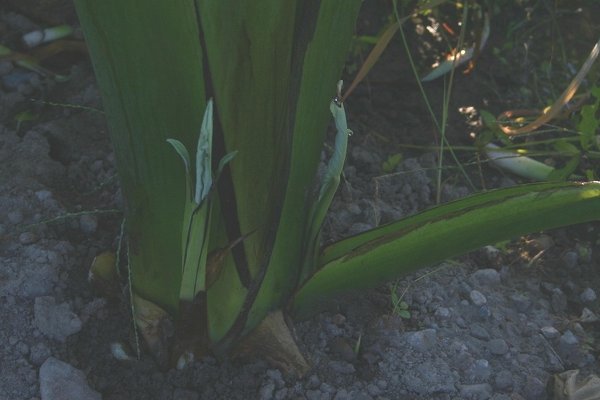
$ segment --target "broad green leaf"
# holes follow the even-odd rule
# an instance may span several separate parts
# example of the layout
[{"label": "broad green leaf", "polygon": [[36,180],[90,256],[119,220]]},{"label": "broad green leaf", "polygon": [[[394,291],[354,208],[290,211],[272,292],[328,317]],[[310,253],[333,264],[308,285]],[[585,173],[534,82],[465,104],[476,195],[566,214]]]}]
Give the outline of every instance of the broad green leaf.
[{"label": "broad green leaf", "polygon": [[600,219],[600,182],[584,183],[548,183],[525,185],[512,188],[495,190],[475,195],[437,207],[407,218],[343,240],[324,249],[319,264],[319,270],[299,289],[294,298],[292,308],[296,316],[306,316],[318,309],[318,305],[325,302],[333,295],[371,287],[417,269],[498,241],[531,232]]}]

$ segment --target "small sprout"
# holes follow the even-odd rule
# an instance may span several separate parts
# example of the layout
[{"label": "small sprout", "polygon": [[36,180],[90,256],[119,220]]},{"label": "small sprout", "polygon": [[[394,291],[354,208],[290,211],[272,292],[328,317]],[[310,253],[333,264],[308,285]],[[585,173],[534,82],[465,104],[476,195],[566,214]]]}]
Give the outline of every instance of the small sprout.
[{"label": "small sprout", "polygon": [[354,352],[355,356],[358,356],[360,352],[361,348],[362,338],[362,333],[360,333],[358,338],[355,344],[354,348]]}]

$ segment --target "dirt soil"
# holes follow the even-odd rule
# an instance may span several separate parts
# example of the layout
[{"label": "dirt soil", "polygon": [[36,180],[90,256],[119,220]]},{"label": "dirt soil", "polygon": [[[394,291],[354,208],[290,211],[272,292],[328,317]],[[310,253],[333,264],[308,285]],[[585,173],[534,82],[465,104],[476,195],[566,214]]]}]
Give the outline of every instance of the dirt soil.
[{"label": "dirt soil", "polygon": [[[0,400],[123,399],[328,399],[551,399],[555,374],[577,369],[581,377],[600,373],[598,361],[598,326],[600,282],[598,270],[598,223],[590,223],[518,238],[511,242],[490,246],[455,260],[451,260],[363,294],[352,295],[329,305],[326,311],[309,320],[295,322],[297,339],[313,368],[304,378],[293,377],[261,360],[199,360],[180,370],[161,370],[146,353],[140,359],[119,357],[119,345],[128,353],[132,326],[126,286],[107,297],[87,281],[93,257],[119,246],[122,200],[101,102],[89,60],[78,51],[59,54],[44,65],[69,78],[62,82],[0,60]],[[325,226],[327,240],[334,240],[417,212],[435,204],[437,153],[431,149],[439,140],[398,39],[348,103],[349,125],[353,131],[343,181]],[[448,138],[453,146],[473,146],[469,134],[476,129],[476,109],[486,109],[496,113],[512,108],[539,106],[563,88],[538,74],[537,63],[547,59],[548,51],[537,39],[546,37],[548,10],[535,6],[529,19],[526,6],[494,13],[491,38],[471,75],[457,74],[449,111]],[[78,24],[69,1],[43,1],[24,9],[16,0],[0,6],[0,42],[17,50],[20,34],[54,23]],[[522,181],[478,163],[474,151],[459,154],[473,187],[447,156],[441,186],[441,199],[446,202],[483,189],[513,185]],[[559,18],[568,55],[576,67],[583,61],[600,32],[588,19],[600,13],[597,5],[582,1],[583,12],[574,13],[575,4]],[[375,34],[383,22],[380,2],[367,2],[360,24],[361,33]],[[441,110],[443,79],[424,85],[436,114]],[[45,20],[44,7],[62,11]],[[519,21],[509,37],[510,26],[497,21]],[[510,51],[502,47],[508,36],[514,45]],[[383,166],[393,155],[400,155],[394,164]],[[358,61],[351,59],[347,70],[352,71]]]}]

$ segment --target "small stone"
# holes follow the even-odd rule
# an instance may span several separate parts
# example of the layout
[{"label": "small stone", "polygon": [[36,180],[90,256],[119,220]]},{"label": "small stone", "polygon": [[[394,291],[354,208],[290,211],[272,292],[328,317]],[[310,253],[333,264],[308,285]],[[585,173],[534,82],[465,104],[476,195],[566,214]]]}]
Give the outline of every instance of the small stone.
[{"label": "small stone", "polygon": [[19,342],[16,347],[20,354],[26,356],[29,352],[29,347],[26,343],[22,342]]},{"label": "small stone", "polygon": [[335,337],[330,341],[329,347],[331,351],[342,359],[346,361],[353,361],[356,357],[353,347],[349,344],[347,339],[342,337]]},{"label": "small stone", "polygon": [[551,340],[556,338],[560,336],[560,332],[555,328],[552,326],[546,326],[541,328],[541,332],[544,337]]},{"label": "small stone", "polygon": [[581,314],[580,318],[581,322],[587,323],[596,322],[600,320],[600,319],[596,314],[586,307],[584,307]]},{"label": "small stone", "polygon": [[12,223],[14,225],[20,224],[23,220],[23,215],[20,210],[17,210],[9,212],[7,216],[10,223]]},{"label": "small stone", "polygon": [[518,312],[524,313],[531,305],[531,303],[530,299],[526,296],[521,294],[515,293],[510,296],[511,301],[513,305]]},{"label": "small stone", "polygon": [[478,339],[483,340],[489,340],[489,334],[485,328],[482,325],[475,323],[471,325],[470,330],[470,335]]},{"label": "small stone", "polygon": [[511,372],[507,370],[504,370],[499,372],[496,376],[494,380],[494,384],[495,388],[501,391],[508,391],[512,389],[514,384],[513,378]]},{"label": "small stone", "polygon": [[482,306],[486,304],[487,303],[487,299],[486,298],[482,293],[477,290],[471,290],[470,294],[469,295],[472,303],[477,306]]},{"label": "small stone", "polygon": [[560,288],[554,288],[552,291],[551,299],[551,303],[553,311],[559,313],[561,313],[565,311],[567,307],[567,300],[566,296],[562,291]]},{"label": "small stone", "polygon": [[462,399],[467,400],[485,400],[489,399],[492,395],[492,389],[491,385],[486,383],[482,384],[460,385],[460,394]]},{"label": "small stone", "polygon": [[488,361],[485,359],[476,359],[472,364],[467,371],[467,373],[470,379],[476,382],[483,382],[487,381],[491,374],[491,368]]},{"label": "small stone", "polygon": [[420,331],[410,332],[406,334],[408,344],[416,350],[421,351],[425,351],[429,349],[434,346],[437,340],[437,333],[435,329],[425,329]]},{"label": "small stone", "polygon": [[524,386],[524,397],[528,399],[534,400],[541,399],[546,399],[546,386],[539,378],[529,375],[527,378],[526,382]]},{"label": "small stone", "polygon": [[560,339],[560,342],[559,342],[561,346],[576,346],[579,342],[579,341],[575,335],[569,330],[568,330],[563,333],[563,334]]},{"label": "small stone", "polygon": [[485,269],[481,269],[475,272],[470,276],[473,282],[478,285],[485,285],[494,286],[500,284],[501,280],[500,274],[495,269],[491,268],[487,268]]},{"label": "small stone", "polygon": [[84,234],[91,235],[95,233],[97,229],[98,224],[97,219],[94,215],[86,214],[85,214],[80,217],[79,223],[80,229]]},{"label": "small stone", "polygon": [[581,293],[580,298],[583,303],[589,303],[593,302],[597,299],[597,295],[593,289],[588,287]]},{"label": "small stone", "polygon": [[268,383],[262,386],[259,392],[259,399],[262,400],[272,400],[275,389],[275,384],[271,382],[268,382]]},{"label": "small stone", "polygon": [[562,259],[564,264],[568,269],[572,269],[576,267],[578,265],[579,257],[578,253],[574,251],[568,251],[563,255]]},{"label": "small stone", "polygon": [[82,323],[78,316],[71,311],[67,303],[56,305],[54,298],[49,296],[44,296],[35,298],[34,311],[34,322],[36,327],[45,335],[50,338],[60,341],[64,343],[67,337],[80,331],[82,327]]},{"label": "small stone", "polygon": [[36,235],[32,232],[26,231],[28,232],[24,232],[19,235],[19,242],[24,245],[27,245],[35,243],[38,239]]},{"label": "small stone", "polygon": [[329,363],[329,368],[334,372],[339,373],[337,374],[347,375],[355,373],[355,367],[350,363],[343,361],[332,361],[330,362]]},{"label": "small stone", "polygon": [[320,380],[317,375],[311,375],[308,380],[307,385],[306,383],[307,388],[311,389],[315,389],[319,387],[321,383]]},{"label": "small stone", "polygon": [[451,317],[451,313],[449,309],[446,307],[438,307],[436,310],[434,315],[438,318],[443,320],[448,319]]},{"label": "small stone", "polygon": [[52,198],[52,194],[50,191],[46,190],[35,191],[35,195],[40,202],[43,202]]},{"label": "small stone", "polygon": [[84,373],[68,364],[50,356],[41,367],[39,373],[40,390],[41,398],[45,400],[62,400],[67,399],[90,400],[101,400],[101,395],[97,392],[89,387]]},{"label": "small stone", "polygon": [[339,313],[338,313],[334,315],[333,314],[332,321],[333,323],[338,326],[342,326],[345,322],[346,321],[346,317],[343,315]]},{"label": "small stone", "polygon": [[493,339],[488,342],[488,349],[492,354],[497,355],[503,355],[507,353],[508,351],[508,346],[504,339]]}]

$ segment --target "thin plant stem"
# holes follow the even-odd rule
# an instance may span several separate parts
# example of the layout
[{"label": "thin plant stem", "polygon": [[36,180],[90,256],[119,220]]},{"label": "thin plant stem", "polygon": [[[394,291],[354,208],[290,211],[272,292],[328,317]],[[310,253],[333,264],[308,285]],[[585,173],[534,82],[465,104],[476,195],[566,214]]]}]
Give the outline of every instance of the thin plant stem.
[{"label": "thin plant stem", "polygon": [[[402,27],[402,20],[399,15],[397,7],[397,0],[393,0],[394,10],[394,15],[397,21],[400,25],[399,30],[404,48],[406,52],[411,68],[423,99],[437,131],[441,134],[442,133],[442,129],[438,120],[432,108],[419,76],[419,75],[408,45],[407,40]],[[475,186],[462,166],[455,153],[447,141],[444,135],[442,135],[442,141],[446,143],[454,161],[455,161],[458,167],[468,183],[472,190],[476,190]]]}]

